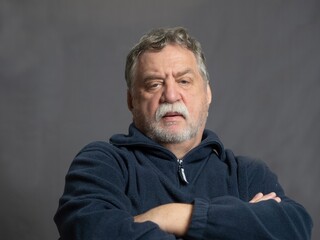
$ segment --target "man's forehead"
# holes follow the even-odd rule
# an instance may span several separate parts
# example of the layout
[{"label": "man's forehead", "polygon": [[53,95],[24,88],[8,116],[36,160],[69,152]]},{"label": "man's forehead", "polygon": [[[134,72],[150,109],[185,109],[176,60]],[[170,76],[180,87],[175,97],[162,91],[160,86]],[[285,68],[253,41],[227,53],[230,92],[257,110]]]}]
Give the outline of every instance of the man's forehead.
[{"label": "man's forehead", "polygon": [[148,50],[142,53],[138,58],[137,64],[138,64],[140,68],[156,68],[160,66],[173,67],[173,63],[175,67],[182,68],[178,71],[187,71],[186,68],[190,70],[197,65],[196,57],[195,57],[194,53],[186,48],[178,46],[172,46],[170,45],[160,50]]}]

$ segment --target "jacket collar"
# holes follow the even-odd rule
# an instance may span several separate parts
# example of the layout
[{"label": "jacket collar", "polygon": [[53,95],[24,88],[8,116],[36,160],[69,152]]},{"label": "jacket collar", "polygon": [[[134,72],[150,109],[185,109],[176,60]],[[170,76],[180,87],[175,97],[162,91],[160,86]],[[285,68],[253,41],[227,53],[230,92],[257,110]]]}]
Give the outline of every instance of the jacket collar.
[{"label": "jacket collar", "polygon": [[[127,147],[142,148],[150,150],[157,152],[157,154],[161,153],[161,152],[167,155],[174,155],[170,151],[154,141],[141,132],[140,130],[136,128],[132,122],[129,127],[129,132],[127,135],[123,134],[119,134],[113,135],[110,139],[110,143],[118,147]],[[201,143],[196,147],[191,150],[186,156],[194,155],[195,154],[200,155],[204,151],[214,151],[215,155],[216,153],[220,159],[224,159],[224,149],[223,145],[217,135],[213,132],[205,128],[203,135]]]}]

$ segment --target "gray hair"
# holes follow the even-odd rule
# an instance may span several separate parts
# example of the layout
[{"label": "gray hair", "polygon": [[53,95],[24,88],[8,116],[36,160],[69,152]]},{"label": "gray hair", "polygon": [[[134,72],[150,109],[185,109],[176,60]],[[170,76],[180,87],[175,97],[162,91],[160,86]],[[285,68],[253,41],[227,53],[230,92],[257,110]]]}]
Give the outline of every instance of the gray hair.
[{"label": "gray hair", "polygon": [[138,57],[144,52],[150,50],[154,50],[159,51],[169,44],[176,44],[181,46],[193,52],[196,58],[198,65],[200,74],[202,75],[203,79],[209,81],[209,75],[205,63],[205,58],[200,43],[195,39],[190,36],[185,28],[179,27],[174,28],[160,28],[152,30],[141,38],[137,45],[134,46],[127,56],[125,70],[125,77],[127,84],[128,89],[131,89],[132,85],[132,81],[134,76],[134,72],[137,64]]}]

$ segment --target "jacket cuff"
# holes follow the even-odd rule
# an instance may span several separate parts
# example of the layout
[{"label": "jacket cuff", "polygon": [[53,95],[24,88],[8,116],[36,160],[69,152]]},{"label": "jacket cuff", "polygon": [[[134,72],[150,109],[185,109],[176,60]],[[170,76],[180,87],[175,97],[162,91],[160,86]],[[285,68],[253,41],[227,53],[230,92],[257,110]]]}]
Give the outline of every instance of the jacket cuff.
[{"label": "jacket cuff", "polygon": [[187,239],[202,239],[206,228],[207,222],[207,218],[209,207],[209,202],[204,199],[196,198],[193,203],[194,205],[190,224],[186,235]]}]

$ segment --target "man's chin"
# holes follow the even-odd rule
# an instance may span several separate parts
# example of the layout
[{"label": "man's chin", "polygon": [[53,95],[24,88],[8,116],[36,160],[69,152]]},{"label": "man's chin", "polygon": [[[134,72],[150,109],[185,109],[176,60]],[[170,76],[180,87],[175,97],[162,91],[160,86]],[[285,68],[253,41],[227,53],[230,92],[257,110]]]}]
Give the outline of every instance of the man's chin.
[{"label": "man's chin", "polygon": [[182,129],[176,126],[171,125],[171,126],[162,127],[154,128],[152,132],[151,137],[152,138],[158,142],[167,143],[177,143],[182,142],[189,139],[190,138],[190,134],[186,129]]},{"label": "man's chin", "polygon": [[182,122],[168,122],[161,124],[158,128],[160,131],[165,132],[169,134],[175,135],[176,134],[182,134],[186,129],[187,128],[180,123]]}]

